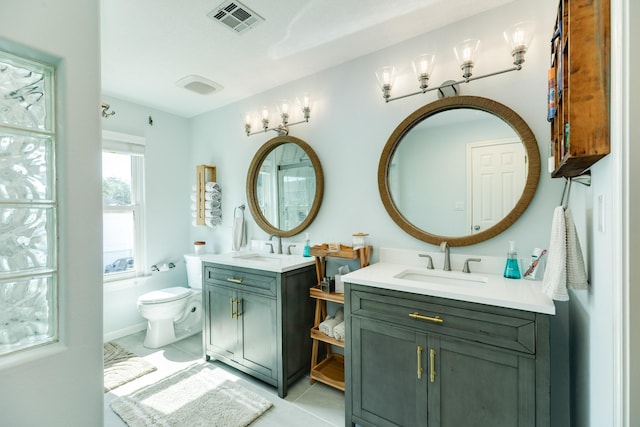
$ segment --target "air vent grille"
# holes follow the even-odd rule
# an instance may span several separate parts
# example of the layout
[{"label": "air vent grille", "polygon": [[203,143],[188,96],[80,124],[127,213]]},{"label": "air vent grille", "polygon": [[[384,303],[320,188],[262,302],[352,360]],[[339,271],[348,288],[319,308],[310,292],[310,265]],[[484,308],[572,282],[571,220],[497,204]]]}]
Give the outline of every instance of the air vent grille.
[{"label": "air vent grille", "polygon": [[226,1],[207,14],[208,17],[223,24],[227,28],[237,33],[242,33],[254,27],[258,24],[265,21],[264,19],[256,13],[244,5],[237,1]]}]

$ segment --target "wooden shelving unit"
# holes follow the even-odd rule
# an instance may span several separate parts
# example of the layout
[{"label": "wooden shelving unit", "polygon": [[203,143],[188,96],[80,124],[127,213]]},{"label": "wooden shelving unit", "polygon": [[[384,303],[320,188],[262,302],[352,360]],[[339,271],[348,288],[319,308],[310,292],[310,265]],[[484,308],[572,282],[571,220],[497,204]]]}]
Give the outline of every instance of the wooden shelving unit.
[{"label": "wooden shelving unit", "polygon": [[205,188],[207,182],[216,182],[216,167],[207,165],[197,165],[196,170],[196,225],[205,225]]},{"label": "wooden shelving unit", "polygon": [[[339,354],[333,353],[331,347],[335,346],[344,348],[344,342],[319,332],[319,325],[327,316],[326,301],[344,304],[344,293],[324,292],[320,290],[320,283],[325,274],[326,258],[328,257],[354,260],[359,259],[361,268],[369,265],[372,250],[371,246],[359,249],[341,245],[338,251],[330,251],[327,244],[313,246],[310,251],[310,255],[315,256],[317,281],[317,286],[310,288],[310,297],[316,299],[316,304],[314,320],[314,326],[309,333],[313,341],[310,378],[312,384],[317,380],[340,390],[345,391],[344,370],[344,357]],[[319,361],[320,342],[325,344],[325,357]]]},{"label": "wooden shelving unit", "polygon": [[555,91],[556,116],[550,117],[552,148],[555,163],[552,177],[572,177],[580,175],[600,159],[610,152],[609,132],[610,66],[610,0],[560,0],[551,45],[551,77],[555,76],[549,87]]}]

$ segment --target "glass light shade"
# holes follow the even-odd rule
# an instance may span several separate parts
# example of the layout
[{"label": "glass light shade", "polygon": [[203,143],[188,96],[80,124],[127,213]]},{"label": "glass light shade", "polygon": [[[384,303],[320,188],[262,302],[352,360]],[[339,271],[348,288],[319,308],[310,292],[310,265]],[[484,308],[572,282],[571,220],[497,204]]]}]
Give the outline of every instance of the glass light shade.
[{"label": "glass light shade", "polygon": [[481,40],[475,39],[467,39],[455,45],[454,50],[457,60],[460,65],[463,65],[474,62],[474,57],[478,49]]},{"label": "glass light shade", "polygon": [[535,29],[535,23],[531,21],[524,21],[513,25],[504,31],[504,37],[511,49],[512,54],[516,52],[526,52],[531,43]]},{"label": "glass light shade", "polygon": [[248,112],[243,115],[243,121],[245,126],[251,126],[253,121],[253,117],[252,113]]},{"label": "glass light shade", "polygon": [[426,75],[427,79],[430,76],[433,70],[435,59],[435,55],[431,54],[423,54],[414,58],[412,62],[414,71],[416,76],[419,80]]},{"label": "glass light shade", "polygon": [[306,109],[311,110],[312,108],[312,99],[310,94],[309,93],[305,93],[296,98],[300,109],[304,111]]},{"label": "glass light shade", "polygon": [[280,115],[289,115],[289,104],[288,100],[284,99],[278,103],[278,110]]},{"label": "glass light shade", "polygon": [[382,90],[389,87],[393,86],[396,71],[395,67],[385,66],[376,71],[376,76],[378,80],[380,86]]},{"label": "glass light shade", "polygon": [[261,111],[261,119],[264,120],[269,120],[270,113],[267,107],[263,107]]}]

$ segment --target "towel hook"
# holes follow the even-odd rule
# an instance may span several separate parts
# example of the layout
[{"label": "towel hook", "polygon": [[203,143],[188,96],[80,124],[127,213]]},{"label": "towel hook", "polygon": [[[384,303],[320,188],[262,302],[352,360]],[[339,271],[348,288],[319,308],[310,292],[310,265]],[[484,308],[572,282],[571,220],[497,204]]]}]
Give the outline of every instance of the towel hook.
[{"label": "towel hook", "polygon": [[562,195],[561,202],[561,206],[566,210],[569,201],[571,186],[572,182],[576,182],[583,185],[587,186],[591,186],[591,175],[590,171],[587,171],[582,174],[574,177],[565,177],[565,184]]}]

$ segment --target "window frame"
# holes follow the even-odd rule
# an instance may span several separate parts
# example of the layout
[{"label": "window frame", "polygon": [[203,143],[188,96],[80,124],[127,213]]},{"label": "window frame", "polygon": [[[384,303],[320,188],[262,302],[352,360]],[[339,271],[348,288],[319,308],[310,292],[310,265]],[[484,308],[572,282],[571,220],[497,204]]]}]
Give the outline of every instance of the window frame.
[{"label": "window frame", "polygon": [[132,212],[134,224],[134,247],[133,254],[135,262],[135,269],[111,273],[103,273],[103,283],[107,285],[112,283],[149,275],[150,271],[146,266],[146,235],[144,162],[146,141],[144,137],[110,131],[102,130],[102,153],[108,152],[131,155],[131,204],[127,206],[103,206],[103,213],[115,213]]}]

